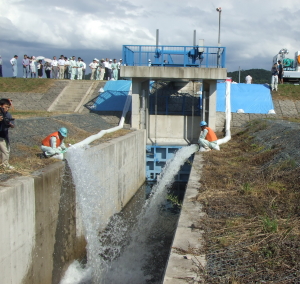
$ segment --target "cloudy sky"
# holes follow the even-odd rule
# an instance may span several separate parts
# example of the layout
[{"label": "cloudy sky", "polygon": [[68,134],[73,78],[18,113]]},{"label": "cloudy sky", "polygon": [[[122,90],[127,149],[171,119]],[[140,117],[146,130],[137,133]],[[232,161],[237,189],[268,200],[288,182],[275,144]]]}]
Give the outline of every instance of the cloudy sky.
[{"label": "cloudy sky", "polygon": [[291,59],[295,51],[300,50],[299,37],[299,9],[295,0],[254,0],[250,1],[242,0],[132,0],[87,0],[83,1],[65,0],[0,0],[0,53],[3,59],[4,76],[12,76],[9,61],[15,53],[19,55],[19,65],[24,54],[37,56],[41,55],[52,58],[53,55],[80,56],[88,63],[95,57],[99,58],[106,57],[119,59],[122,55],[122,44],[141,45],[154,45],[156,41],[156,29],[159,29],[159,44],[166,45],[193,45],[193,31],[197,30],[197,39],[204,39],[204,45],[211,46],[217,46],[218,38],[218,25],[219,15],[215,7],[222,7],[221,26],[221,45],[227,48],[226,68],[230,71],[238,70],[239,66],[243,69],[257,68],[270,69],[273,58],[281,48],[285,47],[289,49]]}]

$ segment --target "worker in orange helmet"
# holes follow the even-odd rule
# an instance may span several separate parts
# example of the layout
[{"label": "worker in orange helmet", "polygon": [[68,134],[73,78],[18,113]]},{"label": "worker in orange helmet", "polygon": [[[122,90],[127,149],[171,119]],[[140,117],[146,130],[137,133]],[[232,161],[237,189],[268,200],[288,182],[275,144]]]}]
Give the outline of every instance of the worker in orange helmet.
[{"label": "worker in orange helmet", "polygon": [[202,152],[206,151],[210,151],[212,149],[216,150],[220,150],[220,148],[217,142],[218,139],[214,131],[209,127],[205,121],[201,121],[200,123],[201,131],[198,141],[200,149],[198,150]]}]

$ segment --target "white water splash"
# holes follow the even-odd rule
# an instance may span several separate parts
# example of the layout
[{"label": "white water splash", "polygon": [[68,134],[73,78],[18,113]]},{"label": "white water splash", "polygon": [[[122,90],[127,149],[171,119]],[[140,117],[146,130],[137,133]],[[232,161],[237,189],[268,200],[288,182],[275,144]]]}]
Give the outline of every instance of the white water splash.
[{"label": "white water splash", "polygon": [[[94,182],[92,166],[89,162],[84,160],[84,150],[80,149],[74,149],[72,153],[68,153],[68,158],[69,164],[72,170],[73,177],[76,187],[76,193],[82,214],[86,237],[88,243],[87,247],[88,261],[87,266],[92,272],[93,283],[113,284],[141,284],[151,279],[151,275],[145,275],[144,269],[150,256],[146,247],[151,246],[151,239],[156,237],[155,233],[152,228],[158,218],[162,216],[162,223],[164,219],[159,208],[166,198],[167,192],[167,188],[171,186],[180,168],[191,155],[198,150],[198,145],[191,145],[178,150],[173,159],[169,160],[160,175],[156,185],[154,186],[150,197],[146,202],[138,218],[137,223],[131,232],[129,237],[130,243],[124,248],[115,242],[116,245],[112,248],[104,247],[99,240],[99,230],[104,225],[99,212],[99,193],[100,199],[107,198],[105,202],[109,202],[109,194],[97,184],[92,183]],[[128,237],[126,225],[122,219],[116,218],[117,223],[114,226],[114,231],[109,238],[113,239],[122,238],[124,234]],[[109,250],[110,254],[110,261],[106,261],[98,255],[104,255]],[[103,211],[107,208],[100,207]],[[74,284],[83,282],[71,282]],[[68,282],[60,283],[67,284]]]}]

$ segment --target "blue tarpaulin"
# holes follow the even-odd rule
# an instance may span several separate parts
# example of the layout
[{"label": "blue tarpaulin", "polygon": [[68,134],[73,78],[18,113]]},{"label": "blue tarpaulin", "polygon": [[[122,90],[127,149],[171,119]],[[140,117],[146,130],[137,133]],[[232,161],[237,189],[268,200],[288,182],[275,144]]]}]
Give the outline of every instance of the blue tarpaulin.
[{"label": "blue tarpaulin", "polygon": [[[242,84],[231,84],[231,112],[236,112],[241,109],[246,113],[256,113],[267,114],[269,111],[274,109],[271,95],[269,87],[265,85],[259,84]],[[225,95],[226,83],[217,83],[217,111],[225,112]]]},{"label": "blue tarpaulin", "polygon": [[93,110],[100,111],[122,111],[124,107],[126,99],[131,87],[131,81],[125,80],[119,80],[115,81],[109,81],[105,84],[104,88],[104,92],[100,94],[95,103],[94,102]]}]

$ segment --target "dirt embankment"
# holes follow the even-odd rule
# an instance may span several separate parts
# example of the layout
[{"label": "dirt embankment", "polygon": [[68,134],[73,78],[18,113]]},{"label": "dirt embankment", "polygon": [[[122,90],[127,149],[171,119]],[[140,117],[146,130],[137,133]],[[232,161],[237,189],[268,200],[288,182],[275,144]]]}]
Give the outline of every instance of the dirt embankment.
[{"label": "dirt embankment", "polygon": [[205,231],[206,246],[203,251],[207,256],[207,268],[199,267],[199,272],[207,283],[300,283],[300,185],[300,145],[300,124],[286,121],[267,120],[251,121],[245,130],[235,135],[232,140],[223,146],[220,152],[212,151],[204,154],[205,161],[201,180],[202,186],[197,199],[202,204],[207,215],[203,223],[199,222],[198,226]]}]

